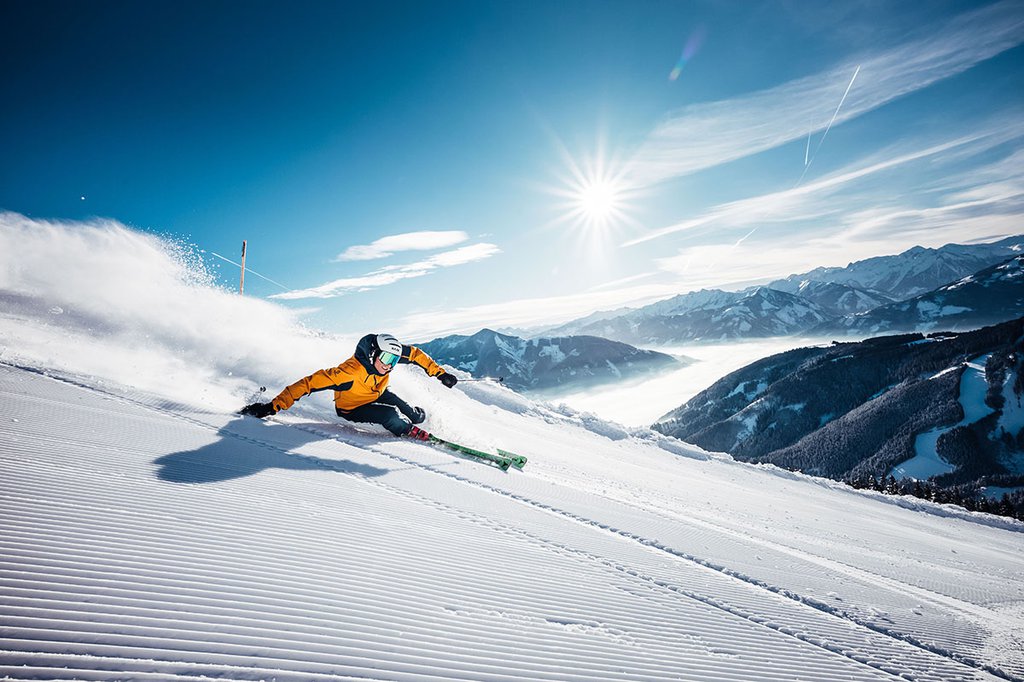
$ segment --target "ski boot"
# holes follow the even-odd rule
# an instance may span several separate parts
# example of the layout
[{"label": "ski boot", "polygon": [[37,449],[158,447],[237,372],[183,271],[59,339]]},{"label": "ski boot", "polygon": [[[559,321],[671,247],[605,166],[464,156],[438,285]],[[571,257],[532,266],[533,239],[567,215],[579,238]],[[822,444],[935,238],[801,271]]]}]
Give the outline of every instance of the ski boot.
[{"label": "ski boot", "polygon": [[432,438],[430,433],[416,426],[411,426],[409,430],[404,435],[407,437],[422,441],[428,441]]}]

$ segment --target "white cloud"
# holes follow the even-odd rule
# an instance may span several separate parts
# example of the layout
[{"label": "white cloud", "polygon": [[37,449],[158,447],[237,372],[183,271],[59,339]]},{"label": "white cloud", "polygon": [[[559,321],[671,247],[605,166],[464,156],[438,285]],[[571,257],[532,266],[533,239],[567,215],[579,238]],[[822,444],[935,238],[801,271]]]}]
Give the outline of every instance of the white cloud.
[{"label": "white cloud", "polygon": [[646,186],[761,152],[809,135],[809,116],[819,113],[812,127],[818,133],[826,128],[857,67],[861,67],[857,79],[835,121],[836,125],[871,111],[902,96],[962,72],[1024,42],[1024,14],[1018,1],[1004,1],[957,16],[942,26],[927,29],[925,36],[873,56],[849,61],[824,72],[796,80],[743,97],[689,106],[675,113],[656,127],[631,161],[628,177],[636,186]]},{"label": "white cloud", "polygon": [[348,261],[371,260],[389,257],[397,252],[419,250],[431,250],[450,247],[468,240],[468,235],[462,231],[419,231],[387,236],[377,240],[368,245],[359,245],[350,247],[336,257],[334,261]]},{"label": "white cloud", "polygon": [[[942,174],[940,186],[926,187],[918,193],[929,195],[931,201],[940,202],[945,198],[949,205],[970,203],[977,207],[1011,200],[1020,193],[1020,172],[1010,172],[1019,152],[1013,152],[1009,159],[966,172],[962,162],[1006,143],[1019,143],[1024,134],[1024,120],[997,118],[977,127],[976,133],[940,142],[917,141],[914,148],[887,149],[809,184],[717,205],[696,216],[625,242],[623,246],[631,246],[676,233],[694,231],[699,228],[745,230],[760,228],[767,225],[826,219],[835,225],[851,222],[849,218],[878,203],[891,202],[892,186],[884,181],[903,167],[919,162],[928,163],[928,172]],[[912,207],[916,210],[924,208],[943,208],[943,203],[927,207]],[[911,191],[902,199],[909,203]],[[909,205],[886,212],[908,209]],[[876,196],[879,192],[886,197],[881,200]]]},{"label": "white cloud", "polygon": [[488,243],[479,243],[435,255],[423,261],[404,265],[387,266],[361,276],[334,280],[316,287],[276,294],[269,298],[291,300],[313,298],[333,298],[355,292],[362,292],[389,285],[403,280],[424,276],[437,269],[470,263],[488,258],[500,252],[496,245]]},{"label": "white cloud", "polygon": [[1024,121],[1011,112],[1009,116],[996,116],[979,124],[967,125],[974,133],[948,140],[925,139],[911,140],[868,156],[808,185],[721,204],[679,223],[627,242],[636,244],[675,233],[685,234],[689,244],[672,255],[655,260],[657,269],[673,277],[680,292],[705,287],[734,288],[761,283],[821,266],[844,266],[855,260],[897,253],[916,245],[936,247],[946,244],[985,241],[1022,231],[1024,216]]}]

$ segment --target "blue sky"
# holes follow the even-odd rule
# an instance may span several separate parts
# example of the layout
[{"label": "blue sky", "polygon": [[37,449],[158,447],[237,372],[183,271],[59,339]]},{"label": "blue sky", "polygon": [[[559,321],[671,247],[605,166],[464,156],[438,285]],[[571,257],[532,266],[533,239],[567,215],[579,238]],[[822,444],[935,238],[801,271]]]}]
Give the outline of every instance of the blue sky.
[{"label": "blue sky", "polygon": [[314,3],[224,2],[6,2],[2,6],[0,209],[40,218],[83,220],[109,217],[136,228],[187,240],[204,251],[226,287],[238,286],[236,262],[242,239],[249,240],[248,267],[246,292],[302,311],[312,326],[334,331],[389,330],[412,341],[447,332],[560,322],[600,309],[637,305],[702,287],[736,287],[920,245],[978,241],[1024,232],[1024,2],[587,2]]}]

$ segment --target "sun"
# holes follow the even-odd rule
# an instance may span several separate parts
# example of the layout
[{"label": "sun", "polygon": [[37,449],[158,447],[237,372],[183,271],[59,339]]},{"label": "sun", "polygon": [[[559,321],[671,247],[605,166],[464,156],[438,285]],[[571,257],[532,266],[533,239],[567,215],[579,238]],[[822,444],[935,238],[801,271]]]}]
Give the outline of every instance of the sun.
[{"label": "sun", "polygon": [[587,183],[580,187],[576,198],[577,210],[586,221],[597,223],[608,221],[623,210],[623,202],[621,194],[621,188],[611,182],[599,179]]},{"label": "sun", "polygon": [[578,160],[563,154],[568,172],[562,178],[558,186],[548,190],[562,200],[558,206],[560,213],[558,222],[567,222],[585,235],[604,235],[632,222],[631,215],[637,193],[626,180],[627,174],[623,165],[607,157],[602,148],[595,155]]}]

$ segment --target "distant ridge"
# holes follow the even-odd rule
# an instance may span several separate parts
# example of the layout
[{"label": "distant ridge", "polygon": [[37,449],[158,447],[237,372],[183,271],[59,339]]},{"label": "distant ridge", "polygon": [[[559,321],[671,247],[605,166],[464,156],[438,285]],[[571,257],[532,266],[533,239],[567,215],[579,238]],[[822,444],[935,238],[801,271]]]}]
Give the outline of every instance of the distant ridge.
[{"label": "distant ridge", "polygon": [[[862,335],[887,332],[926,331],[942,328],[972,329],[1014,318],[1016,300],[1024,300],[1024,280],[1005,276],[1000,283],[990,282],[988,291],[967,284],[964,278],[987,279],[986,270],[1024,254],[1024,236],[1014,236],[988,244],[966,245],[950,244],[937,249],[914,247],[898,255],[877,257],[855,262],[843,268],[820,268],[736,292],[708,289],[678,295],[640,308],[603,311],[545,330],[545,334],[565,335],[582,334],[599,336],[643,347],[696,342],[713,342],[780,336],[849,333]],[[902,304],[914,298],[915,305]],[[940,304],[939,300],[958,302]]]},{"label": "distant ridge", "polygon": [[416,344],[441,364],[448,364],[478,377],[502,377],[509,387],[521,391],[563,391],[641,377],[660,371],[682,366],[681,360],[667,354],[635,348],[627,344],[593,336],[544,337],[528,340],[483,329],[471,336],[454,335]]}]

